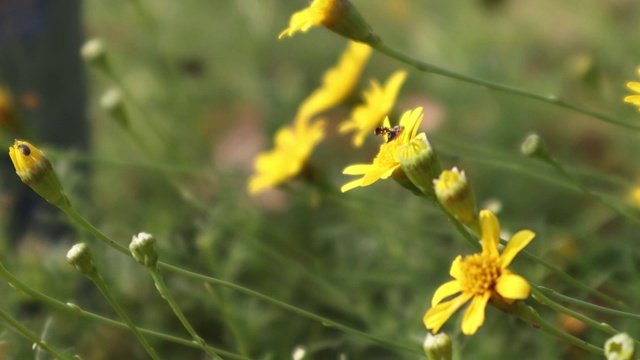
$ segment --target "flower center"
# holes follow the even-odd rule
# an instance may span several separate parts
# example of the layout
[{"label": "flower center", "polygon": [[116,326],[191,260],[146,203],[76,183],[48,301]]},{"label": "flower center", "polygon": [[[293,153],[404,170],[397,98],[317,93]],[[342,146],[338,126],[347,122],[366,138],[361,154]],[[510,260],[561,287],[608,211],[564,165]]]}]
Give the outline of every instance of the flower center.
[{"label": "flower center", "polygon": [[465,257],[460,265],[464,277],[460,280],[463,292],[476,295],[480,295],[492,290],[497,280],[501,274],[501,270],[496,257],[492,257],[488,255],[478,254],[474,254]]}]

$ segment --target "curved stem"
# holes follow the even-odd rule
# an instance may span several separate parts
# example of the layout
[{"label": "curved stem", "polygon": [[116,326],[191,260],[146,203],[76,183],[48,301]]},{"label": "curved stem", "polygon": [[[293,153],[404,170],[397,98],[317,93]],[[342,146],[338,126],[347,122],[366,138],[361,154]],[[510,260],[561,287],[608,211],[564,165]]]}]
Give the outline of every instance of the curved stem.
[{"label": "curved stem", "polygon": [[570,110],[616,125],[635,130],[640,130],[640,126],[635,124],[625,122],[597,112],[585,109],[577,105],[569,103],[554,96],[544,96],[532,93],[515,87],[494,82],[459,73],[428,63],[414,59],[388,46],[380,41],[379,43],[372,45],[373,48],[386,55],[396,60],[413,67],[420,71],[432,73],[499,91],[513,94],[517,96],[524,97]]},{"label": "curved stem", "polygon": [[[66,312],[70,312],[90,320],[125,330],[129,329],[128,325],[93,313],[85,310],[73,303],[65,303],[40,292],[30,287],[15,277],[0,262],[0,277],[9,283],[15,289],[53,308]],[[199,348],[199,345],[190,340],[185,339],[174,336],[143,328],[138,328],[141,333],[178,344],[194,348]],[[250,360],[250,358],[229,352],[216,348],[216,352],[230,359],[245,360]]]},{"label": "curved stem", "polygon": [[522,320],[528,323],[533,327],[541,330],[566,342],[573,345],[601,356],[604,355],[603,349],[569,334],[562,331],[551,325],[546,321],[530,306],[523,305],[523,309],[517,316]]},{"label": "curved stem", "polygon": [[2,309],[0,307],[0,318],[13,327],[15,331],[30,341],[35,344],[40,348],[48,352],[52,355],[58,359],[69,360],[74,359],[70,356],[66,356],[49,345],[46,341],[42,340],[39,336],[27,328],[20,322],[14,318]]},{"label": "curved stem", "polygon": [[159,358],[152,346],[148,342],[146,338],[141,334],[137,327],[112,295],[108,288],[107,284],[99,273],[95,272],[92,274],[88,274],[88,276],[100,291],[113,308],[124,321],[140,342],[152,359],[159,360]]},{"label": "curved stem", "polygon": [[184,315],[184,314],[169,291],[163,278],[159,271],[157,266],[149,266],[148,269],[155,283],[156,288],[162,297],[169,305],[184,327],[194,340],[204,351],[215,359],[221,360],[221,357],[210,347],[208,345],[203,338],[199,336]]},{"label": "curved stem", "polygon": [[[411,346],[394,342],[357,330],[324,317],[309,312],[270,297],[247,288],[215,278],[196,273],[159,261],[158,262],[158,267],[190,278],[208,282],[212,284],[223,286],[270,303],[285,310],[319,322],[328,327],[332,327],[348,333],[354,334],[372,341],[378,343],[400,350],[422,355],[423,351],[420,346]],[[127,248],[120,244],[115,242],[92,225],[72,208],[60,208],[75,221],[104,243],[127,256],[131,256]]]},{"label": "curved stem", "polygon": [[565,302],[587,309],[599,312],[608,315],[626,318],[633,320],[640,320],[640,315],[632,313],[616,310],[593,304],[588,302],[582,301],[559,293],[554,290],[541,286],[537,286],[537,289],[544,294],[550,297],[553,297]]}]

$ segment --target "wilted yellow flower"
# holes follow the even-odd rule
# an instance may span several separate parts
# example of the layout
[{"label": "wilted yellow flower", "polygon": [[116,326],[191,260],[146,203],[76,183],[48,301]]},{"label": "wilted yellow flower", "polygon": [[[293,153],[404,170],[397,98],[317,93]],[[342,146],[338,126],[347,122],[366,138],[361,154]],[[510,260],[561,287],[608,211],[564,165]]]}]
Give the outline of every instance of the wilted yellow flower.
[{"label": "wilted yellow flower", "polygon": [[274,187],[295,176],[303,169],[312,150],[324,137],[324,120],[317,120],[310,123],[308,119],[302,119],[298,118],[292,126],[283,127],[276,132],[275,137],[275,148],[258,155],[255,161],[255,172],[249,180],[248,185],[248,189],[250,194],[254,195],[267,189]]},{"label": "wilted yellow flower", "polygon": [[327,70],[323,76],[321,87],[314,91],[301,105],[297,117],[310,119],[316,115],[340,103],[351,94],[357,84],[361,74],[372,50],[368,45],[361,44],[354,42],[349,42],[348,46],[341,56],[337,64],[333,67]]},{"label": "wilted yellow flower", "polygon": [[345,192],[354,188],[368,186],[380,179],[388,179],[400,166],[399,157],[403,149],[410,144],[413,139],[422,139],[426,136],[424,133],[416,134],[423,117],[421,106],[413,110],[405,112],[402,116],[398,126],[391,129],[389,119],[385,117],[383,129],[386,129],[392,133],[385,137],[385,143],[381,145],[378,153],[374,159],[372,164],[365,164],[351,165],[344,169],[343,173],[349,175],[364,175],[363,177],[343,185],[340,191]]},{"label": "wilted yellow flower", "polygon": [[349,119],[346,120],[339,125],[339,133],[345,133],[356,129],[353,141],[354,146],[359,147],[363,144],[365,137],[373,131],[391,111],[395,103],[400,88],[406,78],[407,73],[404,71],[396,71],[387,81],[383,88],[376,79],[371,80],[371,90],[363,92],[365,103],[354,108]]},{"label": "wilted yellow flower", "polygon": [[371,44],[381,41],[372,31],[370,27],[351,3],[349,0],[312,0],[308,7],[293,14],[290,19],[289,27],[279,34],[279,40],[286,36],[290,36],[299,31],[306,32],[312,27],[322,25],[331,30],[346,37],[357,41],[371,43]]},{"label": "wilted yellow flower", "polygon": [[[502,301],[508,304],[527,298],[530,293],[531,287],[525,279],[509,270],[508,267],[516,255],[536,236],[531,230],[521,230],[513,236],[501,254],[498,250],[500,227],[497,217],[488,210],[479,212],[482,236],[482,253],[464,256],[458,256],[454,261],[450,270],[450,275],[456,279],[439,286],[432,299],[432,307],[425,315],[423,320],[426,328],[431,330],[435,334],[453,314],[470,300],[470,304],[466,311],[462,321],[462,333],[466,335],[473,335],[484,322],[486,304],[491,298]],[[442,302],[446,297],[461,293],[450,301]]]},{"label": "wilted yellow flower", "polygon": [[[624,102],[630,103],[633,105],[637,106],[640,111],[640,82],[628,82],[626,85],[629,89],[637,93],[639,93],[638,94],[626,96],[624,99]],[[640,77],[640,67],[638,67],[637,72]]]},{"label": "wilted yellow flower", "polygon": [[47,201],[57,206],[69,206],[69,202],[64,193],[62,187],[58,178],[50,163],[42,151],[26,141],[15,140],[14,144],[9,150],[9,154],[17,173],[21,180]]}]

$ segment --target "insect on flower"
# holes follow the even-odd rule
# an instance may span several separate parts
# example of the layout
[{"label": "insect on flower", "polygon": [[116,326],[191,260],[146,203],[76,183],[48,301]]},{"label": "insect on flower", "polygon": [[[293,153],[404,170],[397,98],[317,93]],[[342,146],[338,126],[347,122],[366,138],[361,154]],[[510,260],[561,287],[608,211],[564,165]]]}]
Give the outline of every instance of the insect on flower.
[{"label": "insect on flower", "polygon": [[387,142],[394,140],[396,138],[400,135],[401,135],[404,130],[404,126],[400,125],[395,126],[391,128],[387,127],[376,127],[373,133],[377,136],[382,136],[386,134],[387,136]]}]

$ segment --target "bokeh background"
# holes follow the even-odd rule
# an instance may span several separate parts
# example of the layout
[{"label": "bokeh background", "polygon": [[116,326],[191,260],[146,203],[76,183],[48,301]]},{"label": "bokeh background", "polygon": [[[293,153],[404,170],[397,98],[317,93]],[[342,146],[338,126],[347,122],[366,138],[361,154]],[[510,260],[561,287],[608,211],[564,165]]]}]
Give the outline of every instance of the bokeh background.
[{"label": "bokeh background", "polygon": [[[306,1],[151,0],[69,1],[67,9],[36,0],[0,6],[0,83],[12,93],[19,129],[4,129],[3,142],[8,149],[14,137],[23,137],[46,150],[74,206],[104,232],[125,245],[141,230],[157,237],[161,259],[193,271],[230,281],[376,336],[420,349],[426,332],[421,321],[436,287],[449,279],[448,269],[455,256],[472,251],[439,210],[389,180],[340,195],[296,180],[251,198],[246,188],[256,154],[271,147],[276,129],[291,122],[300,103],[319,85],[324,71],[335,63],[348,41],[320,27],[284,40],[277,39],[292,13],[306,6]],[[528,250],[589,285],[638,309],[640,253],[638,249],[638,222],[624,217],[579,190],[547,166],[520,155],[519,146],[529,132],[537,132],[545,139],[551,152],[582,184],[640,217],[630,193],[640,180],[638,131],[608,123],[569,110],[418,71],[374,51],[355,94],[342,105],[328,112],[327,138],[316,148],[310,161],[338,187],[351,179],[340,173],[346,165],[370,162],[381,140],[371,135],[362,149],[352,149],[349,137],[337,134],[336,127],[359,101],[371,78],[383,81],[398,68],[410,72],[390,119],[419,105],[425,108],[424,128],[445,169],[455,166],[466,171],[480,206],[496,209],[506,236],[526,227],[538,233]],[[352,0],[385,43],[416,58],[466,74],[557,97],[629,123],[640,121],[638,110],[622,102],[627,81],[638,80],[635,70],[640,63],[640,3],[632,0],[536,0],[412,1]],[[2,160],[1,262],[25,283],[53,297],[112,318],[117,316],[90,282],[65,262],[66,251],[77,241],[87,242],[106,281],[138,325],[182,337],[188,336],[159,295],[144,268],[93,239],[18,181],[6,155]],[[193,325],[209,344],[254,359],[290,359],[297,346],[306,349],[308,359],[416,359],[422,356],[397,350],[323,325],[244,294],[166,273],[170,288]],[[130,333],[49,308],[1,283],[0,306],[57,347],[87,359],[143,359],[147,356]],[[459,333],[460,316],[454,316],[443,329],[454,338],[457,354],[467,359],[570,359],[599,358],[563,343],[490,307],[484,326],[471,338]],[[125,99],[132,127],[143,136],[133,139],[100,107],[100,98],[114,80],[81,62],[80,45],[94,36],[104,41],[113,74],[126,89]],[[608,306],[531,262],[518,258],[512,267],[533,282],[586,301]],[[527,301],[556,326],[598,345],[609,337],[554,312],[531,300]],[[48,358],[34,353],[29,343],[4,325],[0,333],[1,357],[9,359]],[[162,359],[205,359],[201,351],[149,337]],[[637,322],[585,312],[630,334],[640,334]],[[17,21],[14,14],[27,12],[31,22]],[[47,61],[53,55],[67,60]]]}]

